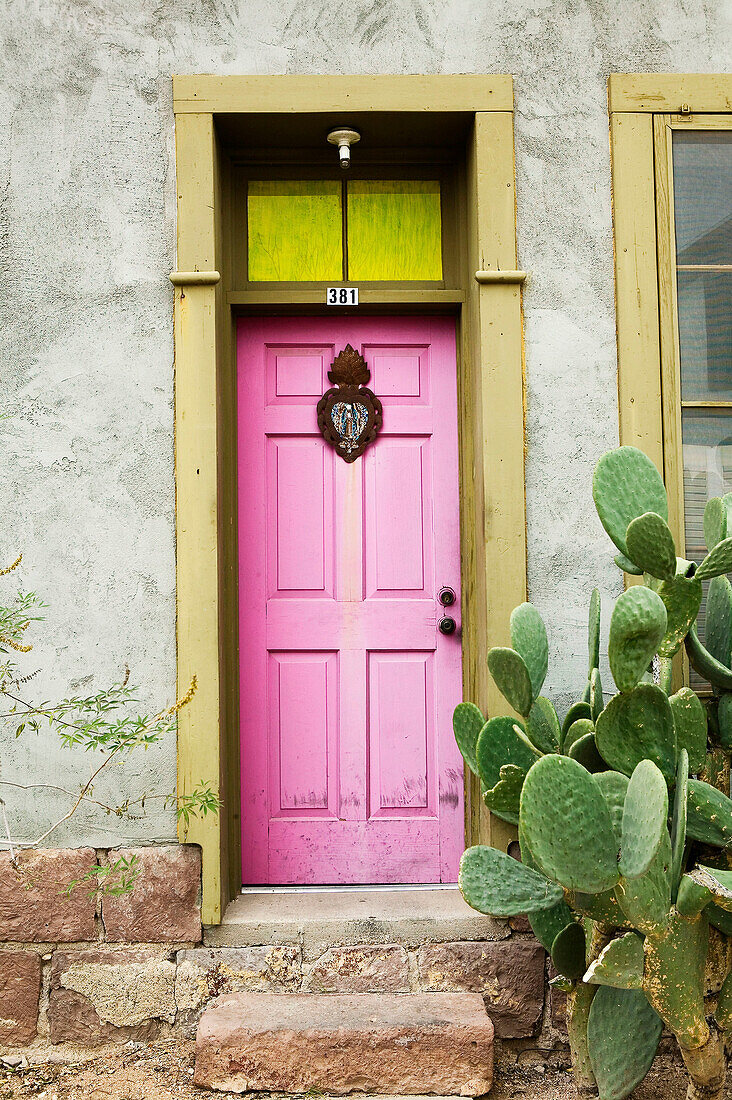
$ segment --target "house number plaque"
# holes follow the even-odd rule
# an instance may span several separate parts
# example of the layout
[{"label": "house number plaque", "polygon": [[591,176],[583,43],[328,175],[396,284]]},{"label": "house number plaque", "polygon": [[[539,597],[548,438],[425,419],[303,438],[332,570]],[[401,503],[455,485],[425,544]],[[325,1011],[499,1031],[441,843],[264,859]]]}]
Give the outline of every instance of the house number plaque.
[{"label": "house number plaque", "polygon": [[327,378],[335,385],[323,395],[317,404],[317,420],[319,429],[324,439],[348,463],[355,461],[374,440],[382,426],[383,412],[381,402],[365,384],[370,380],[370,373],[364,358],[348,343],[333,362]]},{"label": "house number plaque", "polygon": [[326,304],[332,306],[346,306],[359,304],[359,287],[328,287],[326,291]]}]

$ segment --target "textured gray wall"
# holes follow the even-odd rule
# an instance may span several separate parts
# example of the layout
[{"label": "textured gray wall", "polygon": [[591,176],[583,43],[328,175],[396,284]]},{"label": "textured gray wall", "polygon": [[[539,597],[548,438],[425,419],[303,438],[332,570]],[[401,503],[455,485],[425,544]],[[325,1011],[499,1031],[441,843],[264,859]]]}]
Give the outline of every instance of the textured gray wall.
[{"label": "textured gray wall", "polygon": [[[585,603],[595,582],[611,595],[619,583],[591,503],[589,480],[598,454],[618,441],[606,76],[612,71],[724,71],[729,68],[732,6],[728,0],[375,0],[336,0],[328,5],[305,0],[163,0],[155,5],[137,0],[8,0],[0,14],[2,71],[0,146],[1,341],[4,473],[0,487],[3,562],[25,552],[22,581],[43,595],[50,608],[29,666],[46,670],[32,685],[36,695],[93,690],[130,666],[145,706],[154,706],[174,693],[174,606],[172,290],[166,276],[174,266],[175,209],[171,73],[511,73],[515,76],[519,257],[533,276],[525,298],[528,389],[528,497],[530,594],[550,623],[553,657],[549,688],[565,694],[585,677]],[[90,761],[32,736],[13,741],[8,730],[0,742],[4,780],[51,782],[70,789],[88,774]],[[159,808],[140,821],[120,823],[86,811],[57,836],[60,842],[95,843],[174,837],[174,816]],[[98,796],[116,801],[127,793],[173,791],[176,749],[171,740],[119,769],[98,788]],[[27,839],[68,805],[64,795],[4,788],[17,836]]]}]

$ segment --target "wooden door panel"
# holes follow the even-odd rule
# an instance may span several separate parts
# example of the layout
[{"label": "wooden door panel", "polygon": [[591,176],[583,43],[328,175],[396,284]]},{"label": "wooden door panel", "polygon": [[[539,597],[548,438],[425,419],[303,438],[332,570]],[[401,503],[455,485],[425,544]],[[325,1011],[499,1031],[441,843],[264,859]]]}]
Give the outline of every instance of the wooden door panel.
[{"label": "wooden door panel", "polygon": [[432,601],[433,591],[426,592],[426,583],[433,574],[431,555],[432,541],[430,497],[428,484],[431,480],[431,458],[430,439],[424,436],[389,435],[381,438],[379,447],[366,467],[364,510],[366,525],[375,536],[366,542],[366,597],[409,595],[415,596],[426,595]]},{"label": "wooden door panel", "polygon": [[433,751],[434,707],[433,652],[391,651],[369,653],[368,678],[369,718],[369,803],[368,818],[395,817],[410,818],[416,816],[435,815],[436,805],[435,761]]},{"label": "wooden door panel", "polygon": [[333,595],[333,540],[331,536],[334,523],[333,506],[332,459],[312,436],[269,436],[267,440],[268,496],[268,521],[267,544],[269,596]]},{"label": "wooden door panel", "polygon": [[338,653],[303,651],[270,652],[269,701],[269,774],[274,780],[270,794],[270,811],[273,817],[291,818],[299,815],[338,818]]}]

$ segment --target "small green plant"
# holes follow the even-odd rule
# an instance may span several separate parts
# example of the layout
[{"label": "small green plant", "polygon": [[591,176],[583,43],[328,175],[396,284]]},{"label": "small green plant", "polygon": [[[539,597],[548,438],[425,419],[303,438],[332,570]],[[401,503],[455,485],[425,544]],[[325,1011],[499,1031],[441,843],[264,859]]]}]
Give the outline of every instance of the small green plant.
[{"label": "small green plant", "polygon": [[109,864],[98,864],[91,868],[81,879],[75,880],[68,884],[65,892],[70,896],[74,890],[86,885],[90,886],[88,893],[91,898],[99,895],[116,897],[131,893],[140,871],[140,857],[133,854],[128,857],[121,855]]},{"label": "small green plant", "polygon": [[[101,774],[109,767],[124,762],[132,752],[149,747],[175,732],[179,710],[190,704],[198,687],[195,676],[183,698],[153,716],[131,712],[137,700],[126,669],[123,680],[87,697],[73,696],[54,701],[30,701],[25,695],[37,672],[24,673],[18,665],[19,656],[32,652],[32,645],[27,642],[27,633],[32,624],[41,621],[44,605],[34,593],[21,591],[10,601],[3,601],[0,613],[0,698],[5,704],[0,713],[9,736],[16,737],[53,733],[65,748],[80,748],[94,756],[89,776],[76,790],[67,790],[44,783],[21,784],[0,778],[0,787],[22,791],[49,788],[69,796],[69,808],[59,820],[43,826],[39,835],[30,842],[18,843],[11,835],[5,800],[0,796],[1,845],[8,849],[16,868],[18,849],[39,847],[84,804],[96,806],[106,814],[128,819],[143,816],[147,802],[160,799],[166,808],[172,806],[186,831],[192,818],[219,812],[221,803],[209,783],[201,782],[190,792],[179,794],[145,792],[112,806],[97,798],[95,788]],[[139,870],[134,856],[127,862],[122,856],[110,865],[94,867],[85,880],[69,884],[71,890],[91,880],[103,893],[118,894],[131,892]],[[1,572],[0,577],[13,573],[21,563],[22,556]]]},{"label": "small green plant", "polygon": [[[641,580],[618,597],[609,625],[607,658],[618,692],[606,702],[599,673],[601,600],[596,589],[590,599],[588,681],[561,723],[553,704],[541,694],[548,667],[547,633],[537,610],[527,603],[513,611],[510,624],[511,647],[490,649],[487,663],[499,690],[518,716],[485,718],[473,703],[460,704],[454,714],[455,737],[468,767],[479,777],[484,801],[494,814],[518,826],[522,863],[485,845],[468,849],[461,860],[460,887],[470,906],[498,918],[527,913],[535,934],[549,952],[568,998],[568,1029],[578,1092],[605,1100],[623,1100],[650,1069],[664,1024],[675,1036],[689,1073],[689,1100],[722,1100],[725,1078],[725,1038],[732,1025],[732,980],[727,951],[710,954],[711,940],[732,935],[732,877],[727,854],[732,844],[732,801],[729,797],[729,753],[732,748],[732,589],[724,574],[732,569],[732,538],[727,535],[728,498],[709,503],[705,520],[709,553],[700,566],[678,557],[669,527],[666,491],[654,465],[639,450],[623,447],[603,456],[594,473],[593,494],[599,517],[618,550],[617,564]],[[694,666],[711,681],[715,694],[707,709],[688,687],[672,693],[672,661],[685,643]],[[705,646],[699,640],[695,626],[705,579],[711,580]],[[721,956],[725,960],[720,974],[710,959]]]}]

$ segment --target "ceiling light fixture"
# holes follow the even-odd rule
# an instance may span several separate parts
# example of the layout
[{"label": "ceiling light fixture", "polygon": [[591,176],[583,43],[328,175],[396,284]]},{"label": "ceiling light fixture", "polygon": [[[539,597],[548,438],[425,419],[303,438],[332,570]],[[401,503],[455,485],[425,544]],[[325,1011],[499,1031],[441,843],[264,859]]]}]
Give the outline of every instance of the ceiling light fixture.
[{"label": "ceiling light fixture", "polygon": [[338,127],[331,130],[327,136],[327,141],[335,146],[337,144],[341,167],[345,170],[349,168],[351,157],[351,146],[360,140],[360,134],[354,129],[347,127]]}]

